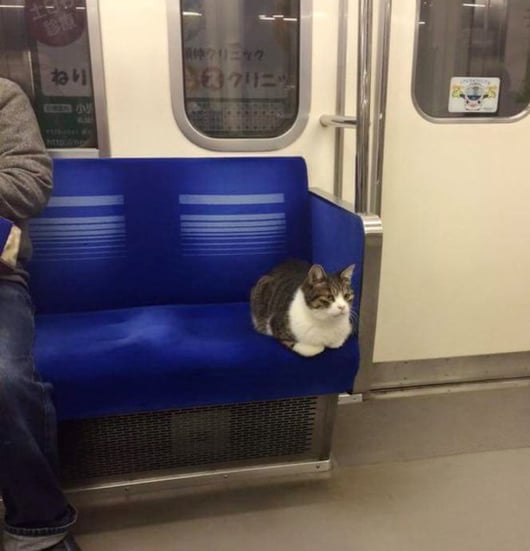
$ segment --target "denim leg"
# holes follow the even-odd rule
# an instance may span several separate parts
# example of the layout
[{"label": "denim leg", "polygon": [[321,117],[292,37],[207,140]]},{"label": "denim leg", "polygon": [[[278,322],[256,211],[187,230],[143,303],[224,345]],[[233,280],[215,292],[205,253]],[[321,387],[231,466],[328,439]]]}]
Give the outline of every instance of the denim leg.
[{"label": "denim leg", "polygon": [[56,421],[54,408],[50,396],[50,385],[43,383],[34,369],[33,353],[34,327],[33,308],[28,293],[25,288],[18,284],[0,281],[0,485],[6,511],[5,526],[6,532],[16,536],[46,538],[53,543],[58,534],[65,534],[75,520],[76,513],[68,504],[59,485],[57,473]]}]

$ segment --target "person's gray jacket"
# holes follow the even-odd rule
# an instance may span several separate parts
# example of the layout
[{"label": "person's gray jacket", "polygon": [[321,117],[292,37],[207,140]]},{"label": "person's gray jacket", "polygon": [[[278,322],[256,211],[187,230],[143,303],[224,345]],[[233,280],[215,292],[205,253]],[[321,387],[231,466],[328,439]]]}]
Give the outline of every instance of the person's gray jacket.
[{"label": "person's gray jacket", "polygon": [[46,150],[33,109],[27,97],[18,85],[6,79],[0,78],[0,215],[14,222],[23,231],[18,265],[15,273],[0,272],[0,279],[8,279],[23,282],[28,278],[23,267],[31,255],[31,245],[28,233],[27,221],[41,211],[48,201],[52,188],[52,162]]}]

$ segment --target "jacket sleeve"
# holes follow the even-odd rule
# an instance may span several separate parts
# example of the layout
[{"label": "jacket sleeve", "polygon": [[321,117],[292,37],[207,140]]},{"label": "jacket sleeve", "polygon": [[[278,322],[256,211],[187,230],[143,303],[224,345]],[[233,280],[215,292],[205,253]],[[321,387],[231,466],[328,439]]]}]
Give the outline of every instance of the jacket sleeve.
[{"label": "jacket sleeve", "polygon": [[46,204],[52,189],[52,162],[46,151],[35,115],[28,98],[16,84],[5,79],[0,79],[0,215],[13,221],[20,221],[36,215]]}]

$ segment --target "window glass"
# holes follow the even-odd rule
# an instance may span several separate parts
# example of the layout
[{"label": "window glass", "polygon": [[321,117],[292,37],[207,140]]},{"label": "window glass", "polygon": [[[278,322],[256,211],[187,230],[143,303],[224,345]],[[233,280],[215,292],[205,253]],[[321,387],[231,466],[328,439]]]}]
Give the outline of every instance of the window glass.
[{"label": "window glass", "polygon": [[215,138],[269,138],[281,135],[292,127],[298,115],[299,97],[300,0],[181,0],[181,28],[184,100],[186,115],[192,126],[204,135]]},{"label": "window glass", "polygon": [[85,0],[0,0],[0,76],[16,81],[26,92],[33,102],[47,148],[97,148],[97,139]]},{"label": "window glass", "polygon": [[530,99],[530,0],[418,0],[420,7],[418,11],[414,90],[416,105],[427,115],[438,118],[474,118],[479,117],[502,118],[512,117],[526,110]]}]

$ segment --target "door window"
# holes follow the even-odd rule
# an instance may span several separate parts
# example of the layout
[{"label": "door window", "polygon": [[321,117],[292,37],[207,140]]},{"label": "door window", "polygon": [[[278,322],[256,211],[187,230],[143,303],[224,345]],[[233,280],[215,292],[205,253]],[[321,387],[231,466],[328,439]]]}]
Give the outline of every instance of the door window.
[{"label": "door window", "polygon": [[413,92],[416,105],[420,112],[430,118],[441,119],[464,118],[473,120],[477,118],[502,119],[511,118],[526,112],[530,99],[530,0],[419,0]]}]

